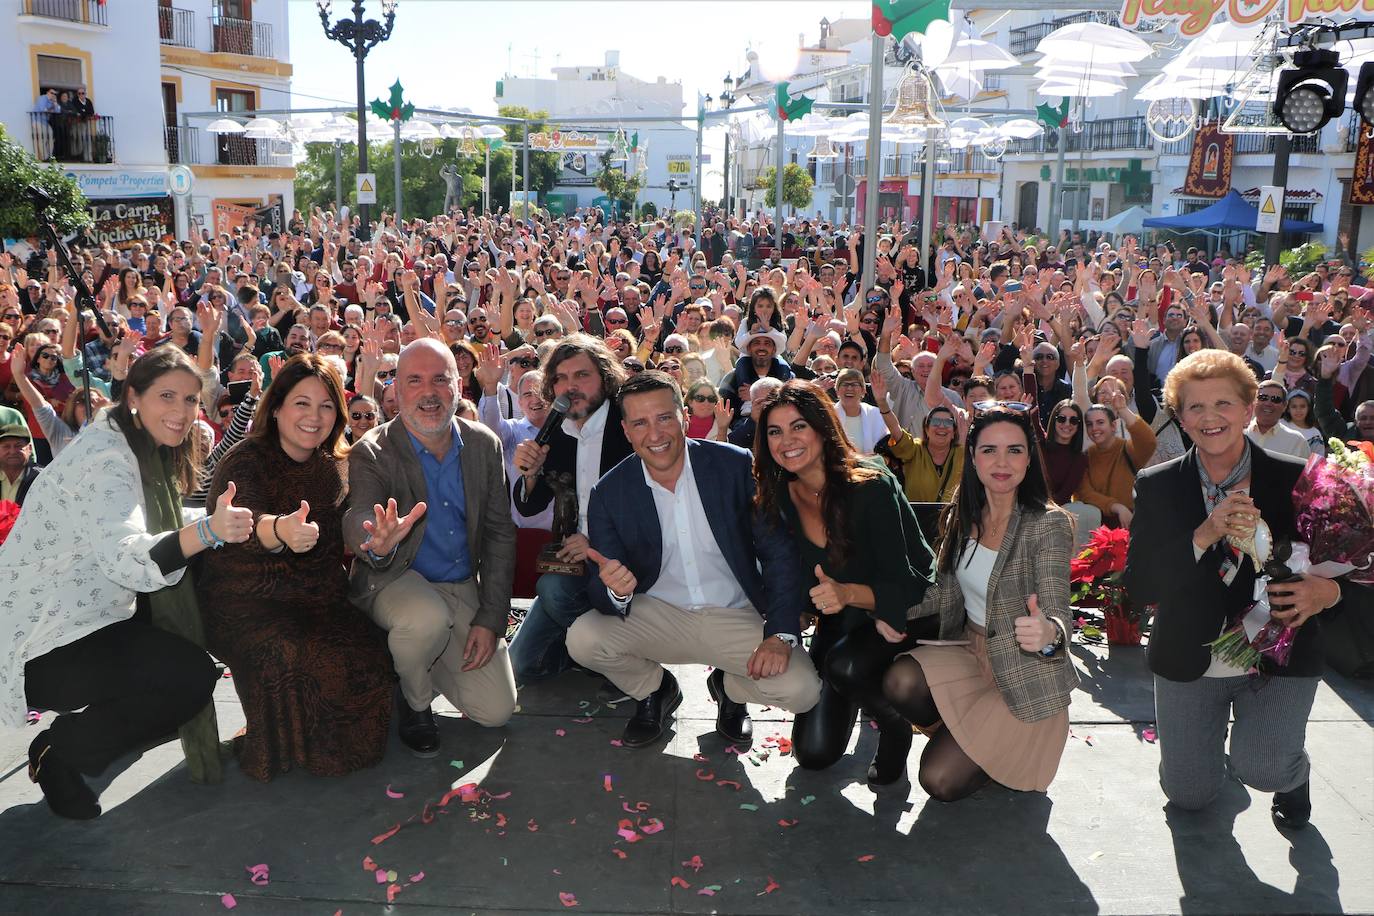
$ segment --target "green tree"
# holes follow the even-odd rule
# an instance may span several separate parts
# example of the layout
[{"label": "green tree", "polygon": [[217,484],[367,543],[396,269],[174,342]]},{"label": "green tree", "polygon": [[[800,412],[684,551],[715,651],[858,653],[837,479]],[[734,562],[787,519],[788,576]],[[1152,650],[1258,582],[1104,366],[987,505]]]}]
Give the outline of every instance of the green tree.
[{"label": "green tree", "polygon": [[643,185],[642,177],[637,174],[628,176],[625,171],[610,167],[610,155],[608,151],[601,156],[602,167],[596,179],[596,187],[605,193],[615,203],[622,214],[634,214],[637,196]]},{"label": "green tree", "polygon": [[[419,152],[418,143],[402,141],[402,187],[405,218],[429,218],[441,212],[445,195],[445,184],[438,171],[447,163],[455,164],[464,178],[463,207],[481,207],[485,152],[480,143],[477,156],[460,156],[457,151],[461,140],[444,139],[434,156],[427,158]],[[317,206],[328,208],[334,203],[334,152],[332,143],[307,144],[305,161],[297,164],[295,187],[297,206],[304,210]],[[378,175],[378,208],[388,212],[395,211],[393,143],[384,143],[370,143],[369,169]],[[511,186],[511,150],[504,147],[491,154],[492,208],[508,203]],[[356,210],[354,176],[357,171],[356,143],[341,147],[341,172],[345,203]]]},{"label": "green tree", "polygon": [[[797,210],[804,210],[810,207],[813,199],[813,190],[814,182],[806,169],[796,163],[788,163],[784,169],[783,176],[783,202]],[[776,166],[770,166],[759,176],[756,187],[766,189],[765,206],[771,208],[776,206]]]},{"label": "green tree", "polygon": [[60,234],[71,234],[91,223],[87,208],[88,202],[74,180],[66,177],[60,168],[42,164],[10,138],[4,126],[0,124],[0,238],[28,238],[39,234],[40,230],[27,191],[30,186],[40,187],[53,201],[48,213]]},{"label": "green tree", "polygon": [[[530,189],[539,194],[547,193],[555,187],[561,168],[561,154],[556,152],[537,152],[531,151],[529,155],[530,169]],[[511,118],[530,119],[528,130],[532,134],[545,129],[548,112],[544,110],[532,111],[522,106],[501,106],[498,110],[499,116]],[[524,128],[520,125],[505,125],[506,137],[509,144],[522,144],[524,139]],[[523,168],[522,162],[516,162],[517,169]],[[517,181],[516,190],[521,190],[522,186]],[[493,160],[493,173],[496,164]]]}]

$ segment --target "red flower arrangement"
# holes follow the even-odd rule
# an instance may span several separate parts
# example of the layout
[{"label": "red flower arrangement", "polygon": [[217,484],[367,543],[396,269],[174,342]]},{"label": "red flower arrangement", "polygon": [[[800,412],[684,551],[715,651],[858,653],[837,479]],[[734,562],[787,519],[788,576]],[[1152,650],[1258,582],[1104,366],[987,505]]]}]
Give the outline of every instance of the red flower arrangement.
[{"label": "red flower arrangement", "polygon": [[1129,531],[1101,526],[1093,531],[1084,547],[1070,562],[1070,580],[1073,587],[1073,602],[1080,606],[1096,606],[1102,608],[1108,643],[1120,645],[1138,645],[1140,641],[1140,627],[1144,614],[1132,605],[1121,581],[1129,546]]},{"label": "red flower arrangement", "polygon": [[7,500],[0,500],[0,544],[4,543],[17,520],[20,512],[20,507],[17,503]]}]

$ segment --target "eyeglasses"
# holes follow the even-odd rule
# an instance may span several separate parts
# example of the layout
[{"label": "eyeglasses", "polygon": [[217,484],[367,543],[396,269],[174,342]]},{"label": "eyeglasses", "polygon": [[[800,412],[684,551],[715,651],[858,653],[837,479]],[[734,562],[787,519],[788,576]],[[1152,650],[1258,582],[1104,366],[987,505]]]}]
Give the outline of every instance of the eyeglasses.
[{"label": "eyeglasses", "polygon": [[396,368],[384,370],[378,370],[375,374],[376,379],[394,379],[396,375]]},{"label": "eyeglasses", "polygon": [[376,412],[370,412],[365,413],[357,412],[349,412],[350,419],[355,422],[368,421],[372,421],[376,419]]},{"label": "eyeglasses", "polygon": [[1080,421],[1079,417],[1073,414],[1060,414],[1055,418],[1055,422],[1057,423],[1076,427],[1080,425]]},{"label": "eyeglasses", "polygon": [[873,295],[866,297],[866,303],[871,305],[881,303],[886,300],[886,296],[882,295]]},{"label": "eyeglasses", "polygon": [[519,367],[525,369],[535,369],[538,365],[538,359],[534,357],[518,357],[510,360],[510,365]]},{"label": "eyeglasses", "polygon": [[610,318],[606,318],[604,324],[609,327],[622,327],[628,325],[628,319]]},{"label": "eyeglasses", "polygon": [[23,316],[21,312],[9,312],[11,313],[6,313],[1,317],[7,322],[14,320],[15,321],[22,320]]},{"label": "eyeglasses", "polygon": [[316,352],[343,353],[344,351],[344,346],[340,344],[320,344],[316,346]]},{"label": "eyeglasses", "polygon": [[1027,412],[1031,409],[1030,405],[1017,401],[995,400],[986,400],[972,404],[974,412],[983,413],[998,409],[1004,409],[1019,413]]},{"label": "eyeglasses", "polygon": [[659,365],[658,368],[663,371],[677,371],[681,369],[680,363],[676,362],[664,362]]},{"label": "eyeglasses", "polygon": [[956,423],[953,419],[947,418],[934,418],[929,421],[928,425],[932,428],[942,428],[951,429],[955,428]]},{"label": "eyeglasses", "polygon": [[1293,347],[1289,347],[1287,351],[1288,355],[1293,356],[1301,356],[1305,357],[1307,353],[1306,347],[1296,346]]},{"label": "eyeglasses", "polygon": [[717,403],[718,399],[715,395],[709,395],[699,394],[691,396],[691,401],[697,403]]},{"label": "eyeglasses", "polygon": [[644,365],[636,361],[631,361],[627,360],[623,364],[626,371],[632,374],[637,374],[644,371]]},{"label": "eyeglasses", "polygon": [[44,351],[46,352],[41,352],[37,355],[37,359],[44,360],[51,360],[55,361],[59,359],[58,355],[54,353]]},{"label": "eyeglasses", "polygon": [[685,353],[685,348],[681,346],[676,345],[668,347],[665,347],[663,351],[666,354],[680,354]]},{"label": "eyeglasses", "polygon": [[1057,361],[1059,356],[1055,353],[1037,353],[1032,356],[1033,361]]},{"label": "eyeglasses", "polygon": [[1282,404],[1286,402],[1286,397],[1279,395],[1274,395],[1258,394],[1255,399],[1258,401],[1276,404]]},{"label": "eyeglasses", "polygon": [[459,327],[464,326],[465,322],[461,319],[448,319],[444,322],[446,326],[455,327]]},{"label": "eyeglasses", "polygon": [[544,329],[535,329],[534,334],[535,338],[541,338],[553,336],[557,336],[560,332],[561,329],[546,328]]},{"label": "eyeglasses", "polygon": [[222,408],[218,411],[218,415],[221,420],[226,419],[231,416],[233,412],[233,408]]}]

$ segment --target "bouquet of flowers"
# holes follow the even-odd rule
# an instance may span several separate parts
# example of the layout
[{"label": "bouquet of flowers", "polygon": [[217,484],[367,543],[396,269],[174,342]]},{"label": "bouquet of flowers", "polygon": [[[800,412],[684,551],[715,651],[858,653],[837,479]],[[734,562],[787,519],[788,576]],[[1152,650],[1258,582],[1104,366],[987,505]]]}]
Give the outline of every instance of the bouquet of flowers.
[{"label": "bouquet of flowers", "polygon": [[[1071,560],[1070,569],[1073,604],[1082,607],[1095,605],[1101,608],[1109,645],[1139,645],[1141,637],[1141,624],[1148,608],[1137,608],[1133,605],[1121,580],[1125,567],[1129,541],[1129,531],[1101,526],[1093,531],[1083,549]],[[1085,626],[1084,635],[1097,635]]]},{"label": "bouquet of flowers", "polygon": [[1211,644],[1213,656],[1235,667],[1254,671],[1264,659],[1281,666],[1287,663],[1297,630],[1273,619],[1267,595],[1268,583],[1289,581],[1306,573],[1332,578],[1343,575],[1356,582],[1374,583],[1374,465],[1364,451],[1347,449],[1340,439],[1330,439],[1326,458],[1313,454],[1293,491],[1296,529],[1305,542],[1273,544],[1262,519],[1254,538],[1236,546],[1251,556],[1264,574],[1255,581],[1254,603],[1234,626]]},{"label": "bouquet of flowers", "polygon": [[0,500],[0,544],[4,543],[17,520],[20,512],[20,506],[11,500]]}]

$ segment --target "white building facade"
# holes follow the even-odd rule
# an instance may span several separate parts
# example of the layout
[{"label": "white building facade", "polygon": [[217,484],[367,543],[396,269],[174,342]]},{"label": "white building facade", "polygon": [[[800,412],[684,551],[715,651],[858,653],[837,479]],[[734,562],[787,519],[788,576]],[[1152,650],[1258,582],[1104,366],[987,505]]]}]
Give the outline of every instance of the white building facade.
[{"label": "white building facade", "polygon": [[[494,101],[499,106],[522,106],[532,111],[546,111],[550,116],[546,133],[558,132],[562,145],[551,148],[562,156],[558,183],[545,197],[544,204],[557,214],[607,202],[595,182],[602,166],[601,154],[610,149],[612,138],[621,130],[628,141],[637,137],[644,150],[643,190],[638,194],[638,203],[652,202],[660,215],[675,209],[695,209],[697,131],[692,125],[696,111],[685,112],[682,83],[659,77],[650,83],[621,71],[618,51],[606,51],[603,65],[554,67],[551,78],[506,78],[497,83]],[[614,162],[612,168],[635,168],[636,157],[632,155],[624,162]],[[560,124],[558,116],[578,119],[577,123]],[[663,118],[654,122],[635,122],[629,118]],[[545,148],[541,139],[532,149]]]},{"label": "white building facade", "polygon": [[[208,119],[187,119],[184,114],[289,106],[290,72],[286,0],[146,0],[102,3],[97,0],[4,0],[0,15],[11,16],[12,27],[0,31],[0,67],[8,68],[6,84],[18,88],[0,99],[0,117],[14,140],[41,159],[54,161],[75,178],[90,201],[96,221],[91,237],[121,246],[142,237],[187,236],[240,223],[250,214],[261,220],[289,217],[294,201],[290,147],[278,149],[269,142],[216,137],[203,131]],[[37,100],[48,90],[72,94],[83,88],[94,115],[39,113]],[[177,165],[189,166],[193,177],[190,194],[176,199],[169,191],[168,170]]]}]

